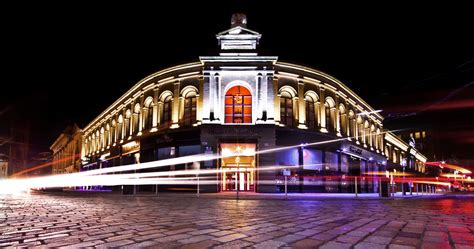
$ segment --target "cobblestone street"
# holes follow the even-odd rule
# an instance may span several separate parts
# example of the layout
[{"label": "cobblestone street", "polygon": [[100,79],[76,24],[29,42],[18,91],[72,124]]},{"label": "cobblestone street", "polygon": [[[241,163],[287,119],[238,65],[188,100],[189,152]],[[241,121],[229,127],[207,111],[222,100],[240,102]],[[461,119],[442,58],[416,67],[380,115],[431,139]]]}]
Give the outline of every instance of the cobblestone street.
[{"label": "cobblestone street", "polygon": [[372,199],[284,200],[273,199],[265,200],[254,199],[237,201],[230,199],[210,197],[197,198],[185,195],[144,196],[138,197],[109,194],[69,193],[53,193],[15,196],[0,195],[0,247],[115,247],[138,248],[145,247],[168,248],[239,248],[243,247],[270,248],[284,247],[299,248],[474,248],[474,198],[420,198],[385,200]]}]

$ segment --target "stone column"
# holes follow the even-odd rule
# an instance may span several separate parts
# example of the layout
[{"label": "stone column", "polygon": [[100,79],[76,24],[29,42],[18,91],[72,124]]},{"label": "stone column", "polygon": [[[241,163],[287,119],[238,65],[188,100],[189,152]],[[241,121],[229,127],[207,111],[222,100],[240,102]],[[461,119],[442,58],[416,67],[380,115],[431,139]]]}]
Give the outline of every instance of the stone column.
[{"label": "stone column", "polygon": [[325,100],[325,89],[321,87],[319,88],[320,104],[320,124],[321,126],[320,131],[324,133],[326,133],[328,132],[327,128],[326,119]]},{"label": "stone column", "polygon": [[203,81],[202,103],[202,117],[203,123],[205,122],[209,122],[211,117],[211,115],[210,117],[212,103],[211,102],[211,97],[212,93],[211,89],[211,78],[208,72],[204,72],[202,81]]},{"label": "stone column", "polygon": [[336,92],[335,97],[335,120],[336,126],[335,124],[336,134],[337,136],[342,137],[341,132],[341,120],[339,106],[339,96]]},{"label": "stone column", "polygon": [[157,87],[153,89],[153,103],[152,108],[153,114],[152,127],[151,132],[153,132],[157,131],[158,121],[158,103],[159,91],[159,87]]},{"label": "stone column", "polygon": [[199,85],[198,92],[196,97],[197,97],[196,117],[196,120],[197,124],[201,124],[203,119],[203,105],[204,87],[204,79],[203,77],[199,77]]},{"label": "stone column", "polygon": [[317,127],[321,127],[321,120],[320,109],[321,111],[320,103],[320,99],[318,99],[314,104],[314,108],[315,118],[317,123]]},{"label": "stone column", "polygon": [[123,142],[124,141],[126,136],[127,136],[126,131],[126,125],[128,125],[126,116],[126,107],[124,107],[123,112],[121,130],[122,128],[121,137],[121,142]]},{"label": "stone column", "polygon": [[360,144],[360,137],[359,130],[359,126],[357,118],[357,115],[354,115],[353,122],[354,126],[353,124],[355,135],[356,144]]},{"label": "stone column", "polygon": [[297,91],[298,97],[298,128],[307,129],[306,122],[305,102],[304,93],[304,82],[300,80],[298,82],[298,93]]},{"label": "stone column", "polygon": [[216,78],[216,83],[214,90],[214,112],[214,117],[218,122],[221,118],[221,109],[223,108],[221,104],[221,100],[220,96],[221,90],[221,78],[220,76]]},{"label": "stone column", "polygon": [[179,121],[181,122],[183,120],[184,114],[184,96],[179,96]]},{"label": "stone column", "polygon": [[161,124],[161,121],[163,113],[163,105],[164,105],[162,101],[159,101],[158,104],[158,114],[157,119],[158,119],[157,123],[158,121],[158,126],[162,125]]},{"label": "stone column", "polygon": [[143,93],[140,97],[140,113],[137,115],[139,115],[138,130],[138,134],[139,136],[143,133],[142,132],[144,125],[144,97]]},{"label": "stone column", "polygon": [[179,126],[179,100],[180,82],[178,81],[176,82],[174,82],[174,91],[173,96],[172,119],[172,124],[170,127],[171,129],[178,128]]},{"label": "stone column", "polygon": [[273,102],[274,104],[274,119],[276,124],[280,124],[280,102],[280,98],[278,86],[278,79],[277,77],[273,77],[273,96],[275,96],[275,98]]},{"label": "stone column", "polygon": [[265,102],[264,110],[266,118],[266,122],[270,123],[274,123],[274,119],[275,115],[274,110],[274,96],[277,96],[272,94],[274,93],[273,86],[273,78],[271,73],[267,73],[264,82],[264,93],[265,91],[264,98],[264,104]]}]

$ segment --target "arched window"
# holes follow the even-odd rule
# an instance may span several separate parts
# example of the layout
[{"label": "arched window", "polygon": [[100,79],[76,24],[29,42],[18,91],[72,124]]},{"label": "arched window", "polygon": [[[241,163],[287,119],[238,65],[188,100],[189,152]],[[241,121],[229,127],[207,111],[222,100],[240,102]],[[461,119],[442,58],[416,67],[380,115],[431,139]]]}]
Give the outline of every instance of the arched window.
[{"label": "arched window", "polygon": [[123,128],[124,122],[123,124],[124,119],[123,121],[123,116],[120,114],[118,118],[117,131],[117,139],[118,141],[122,140],[123,136]]},{"label": "arched window", "polygon": [[124,138],[128,138],[126,137],[130,135],[130,123],[132,115],[131,111],[129,110],[131,109],[128,109],[125,114],[124,127]]},{"label": "arched window", "polygon": [[328,130],[334,132],[336,127],[335,124],[335,102],[331,97],[327,97],[325,103],[325,113],[326,123]]},{"label": "arched window", "polygon": [[316,124],[317,118],[315,110],[316,110],[317,95],[311,91],[306,94],[305,99],[306,120],[306,124],[309,129],[314,129],[316,128]]},{"label": "arched window", "polygon": [[171,95],[167,95],[163,100],[163,112],[162,112],[160,124],[166,126],[170,126],[172,121],[172,97]]},{"label": "arched window", "polygon": [[110,134],[111,140],[111,144],[116,143],[116,124],[117,126],[115,119],[113,119],[111,123],[111,131],[110,129],[111,136]]},{"label": "arched window", "polygon": [[364,138],[363,137],[364,141],[364,145],[366,146],[371,144],[369,144],[370,142],[370,130],[369,123],[366,119],[364,122],[363,128],[364,134],[363,132]]},{"label": "arched window", "polygon": [[252,96],[250,92],[246,87],[237,85],[231,88],[226,92],[225,101],[225,123],[252,123]]},{"label": "arched window", "polygon": [[363,142],[363,121],[360,115],[357,115],[356,120],[357,137],[357,139],[359,142]]},{"label": "arched window", "polygon": [[339,106],[339,119],[340,125],[341,135],[348,136],[348,121],[346,111],[345,105],[341,104]]},{"label": "arched window", "polygon": [[283,86],[280,90],[280,123],[285,125],[288,126],[293,126],[294,124],[294,101],[293,99],[296,95],[296,91],[291,87],[287,86]]},{"label": "arched window", "polygon": [[153,125],[153,99],[152,97],[148,97],[145,101],[144,104],[144,111],[145,109],[144,116],[144,123],[145,129],[151,129]]},{"label": "arched window", "polygon": [[197,102],[197,89],[193,86],[188,86],[184,88],[183,89],[181,93],[182,97],[184,97],[183,109],[184,111],[183,118],[182,123],[183,121],[183,125],[188,126],[192,125],[196,122]]},{"label": "arched window", "polygon": [[133,127],[132,133],[134,134],[138,133],[140,124],[139,115],[140,115],[141,107],[139,103],[136,103],[134,107],[134,111],[132,119],[133,121],[132,129]]},{"label": "arched window", "polygon": [[355,129],[356,129],[355,121],[356,123],[355,116],[355,115],[352,109],[351,111],[350,109],[349,114],[348,122],[349,134],[347,134],[355,139],[358,139],[354,136],[356,135]]}]

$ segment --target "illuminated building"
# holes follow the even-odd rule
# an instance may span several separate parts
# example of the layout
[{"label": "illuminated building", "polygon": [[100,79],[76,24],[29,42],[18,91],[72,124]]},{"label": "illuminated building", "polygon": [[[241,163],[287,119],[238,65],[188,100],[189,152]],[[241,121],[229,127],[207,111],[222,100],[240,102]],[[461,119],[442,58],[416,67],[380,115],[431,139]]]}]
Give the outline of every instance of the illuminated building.
[{"label": "illuminated building", "polygon": [[[141,80],[84,128],[82,154],[83,164],[82,171],[151,161],[203,153],[215,153],[226,156],[222,159],[201,163],[201,169],[221,169],[222,173],[216,174],[217,184],[202,189],[206,191],[235,191],[280,192],[281,188],[282,170],[260,170],[270,166],[288,167],[290,171],[290,191],[309,192],[352,192],[354,187],[343,179],[358,176],[361,192],[378,192],[378,176],[373,172],[402,167],[409,157],[413,158],[413,170],[423,172],[426,158],[415,150],[408,150],[409,146],[398,137],[384,129],[382,116],[340,81],[329,75],[314,69],[279,61],[277,56],[262,56],[257,53],[257,48],[262,35],[247,28],[245,15],[233,15],[231,28],[216,35],[221,51],[219,55],[199,57],[199,61],[167,68],[148,76]],[[194,166],[190,163],[155,169],[161,171],[189,170]],[[256,152],[278,147],[291,146],[300,145],[274,153],[254,154]],[[331,181],[327,180],[330,175],[344,180]],[[339,140],[330,143],[312,144],[335,139]]]},{"label": "illuminated building", "polygon": [[5,178],[9,177],[8,176],[8,160],[6,158],[0,157],[0,179]]},{"label": "illuminated building", "polygon": [[80,168],[80,155],[82,147],[82,131],[77,125],[73,125],[66,128],[49,148],[53,151],[53,155],[52,174],[61,174],[68,173],[79,172]]}]

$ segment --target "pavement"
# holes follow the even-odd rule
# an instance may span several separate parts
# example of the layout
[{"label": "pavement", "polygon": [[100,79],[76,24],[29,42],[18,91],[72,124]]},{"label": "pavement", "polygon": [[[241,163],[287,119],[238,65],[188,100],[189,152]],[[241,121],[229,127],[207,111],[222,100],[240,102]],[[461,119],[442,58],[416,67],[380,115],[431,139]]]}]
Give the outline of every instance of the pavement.
[{"label": "pavement", "polygon": [[71,193],[39,193],[12,195],[0,195],[0,247],[63,248],[93,247],[106,248],[295,248],[391,248],[395,249],[416,248],[474,248],[474,199],[473,195],[457,196],[426,196],[415,198],[389,198],[385,199],[370,197],[365,198],[320,196],[291,196],[288,200],[279,195],[241,195],[239,200],[233,199],[231,194],[201,194],[199,198],[194,194],[164,194],[144,196],[127,196],[103,193]]}]

